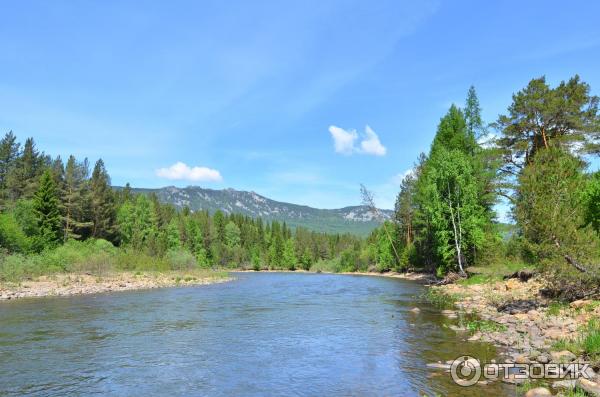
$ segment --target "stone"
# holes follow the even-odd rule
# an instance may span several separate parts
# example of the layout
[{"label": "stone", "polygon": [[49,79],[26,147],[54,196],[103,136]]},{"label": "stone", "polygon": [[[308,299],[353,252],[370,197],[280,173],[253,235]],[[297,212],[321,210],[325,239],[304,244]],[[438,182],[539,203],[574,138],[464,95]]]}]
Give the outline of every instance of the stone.
[{"label": "stone", "polygon": [[577,386],[579,387],[592,396],[596,397],[600,397],[600,384],[591,381],[584,378],[579,378],[577,381]]},{"label": "stone", "polygon": [[468,341],[479,341],[481,338],[481,333],[477,332],[475,334],[468,338]]},{"label": "stone", "polygon": [[580,309],[592,303],[592,301],[590,300],[577,300],[572,302],[571,302],[569,306],[572,308],[576,309]]},{"label": "stone", "polygon": [[547,388],[543,387],[537,387],[532,389],[531,389],[523,396],[526,397],[541,397],[552,396],[552,393]]},{"label": "stone", "polygon": [[550,358],[547,354],[543,353],[544,354],[540,354],[537,358],[537,362],[543,364],[547,364],[549,363],[551,359]]},{"label": "stone", "polygon": [[531,360],[537,360],[541,353],[537,350],[531,350],[533,351],[529,352],[529,357],[527,357]]},{"label": "stone", "polygon": [[514,359],[514,362],[518,364],[526,364],[530,362],[529,358],[525,355],[523,354],[519,354],[521,355],[517,355]]},{"label": "stone", "polygon": [[575,388],[577,383],[576,379],[567,379],[565,380],[557,381],[552,384],[552,388],[556,390],[566,391],[571,390]]},{"label": "stone", "polygon": [[547,330],[546,330],[545,334],[547,338],[554,339],[560,339],[565,337],[565,330],[557,328],[552,328]]},{"label": "stone", "polygon": [[571,352],[567,350],[563,350],[563,351],[556,352],[552,352],[550,353],[552,360],[553,361],[557,363],[569,363],[573,361],[577,358],[576,355]]},{"label": "stone", "polygon": [[413,313],[420,313],[421,310],[417,307],[415,307],[410,310]]}]

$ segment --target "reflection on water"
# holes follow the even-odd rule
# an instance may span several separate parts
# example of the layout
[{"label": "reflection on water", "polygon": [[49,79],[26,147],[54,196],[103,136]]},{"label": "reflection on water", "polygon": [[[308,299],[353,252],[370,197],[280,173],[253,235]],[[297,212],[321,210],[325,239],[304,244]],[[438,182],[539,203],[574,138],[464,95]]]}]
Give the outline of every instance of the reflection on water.
[{"label": "reflection on water", "polygon": [[0,395],[76,396],[94,394],[122,396],[187,395],[210,396],[260,396],[269,395],[320,396],[411,396],[434,395],[471,396],[508,396],[515,392],[501,384],[475,388],[462,388],[453,384],[448,374],[427,369],[426,363],[453,359],[466,353],[487,360],[496,354],[489,345],[463,342],[450,330],[442,326],[446,319],[434,308],[422,305],[420,314],[410,312],[422,287],[407,281],[375,277],[315,274],[267,273],[240,273],[236,281],[208,286],[175,288],[62,298],[42,298],[0,303]]}]

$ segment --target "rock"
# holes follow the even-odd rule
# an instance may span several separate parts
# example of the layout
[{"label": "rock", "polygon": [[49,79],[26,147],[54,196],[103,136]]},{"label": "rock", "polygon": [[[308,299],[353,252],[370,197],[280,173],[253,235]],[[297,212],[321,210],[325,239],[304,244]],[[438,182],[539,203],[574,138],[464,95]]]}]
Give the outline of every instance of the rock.
[{"label": "rock", "polygon": [[576,386],[576,382],[578,382],[574,379],[569,379],[565,380],[557,381],[552,384],[552,388],[556,390],[565,391],[571,390],[575,388]]},{"label": "rock", "polygon": [[531,389],[523,396],[526,397],[541,397],[552,396],[552,393],[547,388],[541,387],[537,387],[532,389]]},{"label": "rock", "polygon": [[528,364],[530,361],[528,357],[526,355],[522,354],[515,357],[515,363],[520,364]]},{"label": "rock", "polygon": [[533,350],[529,353],[529,357],[527,357],[531,360],[537,360],[541,353],[540,352],[536,350]]},{"label": "rock", "polygon": [[571,302],[569,306],[572,308],[576,309],[580,309],[592,303],[592,301],[590,300],[577,300],[572,302]]},{"label": "rock", "polygon": [[579,387],[592,396],[596,397],[600,397],[600,384],[591,381],[584,378],[581,378],[577,379],[577,386]]},{"label": "rock", "polygon": [[529,320],[529,314],[527,313],[517,313],[513,316],[520,321],[525,321]]},{"label": "rock", "polygon": [[563,351],[556,352],[552,352],[550,353],[552,360],[553,361],[557,363],[569,363],[573,361],[577,358],[576,355],[571,352],[567,350],[563,350]]},{"label": "rock", "polygon": [[420,313],[421,310],[417,307],[415,307],[411,309],[410,312],[415,313]]},{"label": "rock", "polygon": [[476,332],[475,334],[468,338],[468,341],[478,341],[480,340],[482,336],[480,332]]},{"label": "rock", "polygon": [[537,362],[541,364],[547,364],[549,363],[551,359],[550,358],[547,354],[543,353],[544,354],[540,354],[537,358]]},{"label": "rock", "polygon": [[458,317],[456,312],[453,310],[443,310],[442,309],[441,314],[449,318],[456,318]]},{"label": "rock", "polygon": [[510,279],[505,282],[505,289],[508,291],[513,290],[520,287],[520,281],[516,279]]},{"label": "rock", "polygon": [[553,328],[546,330],[545,335],[547,338],[554,339],[560,339],[565,337],[565,330],[563,329],[556,328]]}]

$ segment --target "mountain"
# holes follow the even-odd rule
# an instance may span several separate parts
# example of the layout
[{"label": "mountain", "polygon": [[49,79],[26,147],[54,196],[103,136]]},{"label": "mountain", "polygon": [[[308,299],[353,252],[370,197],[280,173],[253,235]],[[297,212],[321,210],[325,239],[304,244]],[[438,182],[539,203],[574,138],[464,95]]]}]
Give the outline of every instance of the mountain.
[{"label": "mountain", "polygon": [[[207,210],[213,214],[217,209],[227,213],[238,213],[253,217],[260,217],[265,220],[273,220],[284,221],[291,227],[301,226],[312,230],[331,233],[350,233],[363,236],[367,235],[381,223],[366,206],[351,206],[338,209],[320,209],[272,200],[253,192],[230,189],[219,190],[207,189],[196,186],[190,186],[183,188],[169,186],[162,188],[154,189],[132,188],[132,192],[146,194],[155,193],[160,201],[164,203],[169,203],[180,209],[188,206],[192,211]],[[380,210],[381,214],[387,219],[392,218],[393,210]]]}]

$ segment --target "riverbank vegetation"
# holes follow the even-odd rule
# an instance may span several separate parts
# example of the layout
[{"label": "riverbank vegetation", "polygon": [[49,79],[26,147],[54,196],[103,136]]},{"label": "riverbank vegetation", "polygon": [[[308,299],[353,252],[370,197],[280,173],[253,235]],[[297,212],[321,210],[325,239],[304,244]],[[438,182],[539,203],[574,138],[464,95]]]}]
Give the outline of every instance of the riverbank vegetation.
[{"label": "riverbank vegetation", "polygon": [[[599,152],[600,118],[598,111],[599,97],[590,95],[590,86],[576,76],[552,88],[543,77],[531,80],[526,87],[514,94],[506,114],[500,115],[495,122],[487,124],[482,120],[480,105],[474,88],[470,89],[463,109],[453,105],[441,119],[429,152],[418,157],[414,167],[402,182],[396,204],[395,219],[386,225],[394,238],[386,242],[384,227],[374,231],[368,241],[371,250],[387,251],[379,255],[378,270],[422,270],[434,272],[441,278],[453,272],[462,276],[476,274],[472,283],[493,281],[523,268],[542,273],[548,284],[546,292],[555,297],[571,300],[600,294],[600,174],[592,164]],[[508,209],[510,224],[501,223],[495,211],[498,205]]]},{"label": "riverbank vegetation", "polygon": [[22,148],[13,132],[8,132],[0,142],[0,281],[13,281],[54,273],[105,273],[111,271],[160,271],[226,268],[308,270],[312,268],[330,271],[356,270],[345,252],[362,244],[361,238],[350,235],[316,233],[303,228],[291,229],[285,223],[264,221],[235,214],[226,214],[220,211],[210,214],[206,211],[193,212],[187,209],[177,212],[173,206],[160,203],[155,195],[132,194],[129,186],[114,191],[102,159],[96,162],[91,173],[88,159],[80,161],[70,155],[65,165],[60,157],[53,158],[37,149],[33,138],[27,139]]},{"label": "riverbank vegetation", "polygon": [[[11,131],[0,141],[0,280],[16,280],[54,272],[132,271],[224,268],[306,270],[340,272],[365,271],[427,271],[443,277],[453,274],[474,276],[458,282],[469,284],[491,282],[524,268],[543,273],[548,283],[547,294],[571,300],[600,292],[600,175],[589,164],[599,152],[600,120],[597,97],[590,94],[590,87],[577,76],[552,88],[543,77],[535,79],[514,95],[507,112],[492,123],[484,123],[475,89],[471,86],[464,107],[452,105],[441,119],[428,153],[420,153],[411,172],[402,180],[394,217],[364,239],[348,234],[322,234],[302,228],[293,229],[278,221],[267,222],[236,214],[196,212],[161,203],[154,195],[133,194],[128,186],[115,190],[101,159],[92,168],[87,159],[79,160],[72,155],[65,162],[39,151],[31,137],[21,145]],[[509,209],[510,223],[501,223],[496,212],[498,204]]]}]

